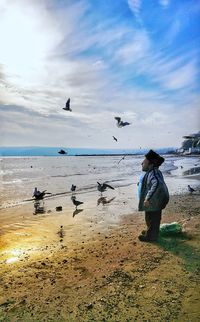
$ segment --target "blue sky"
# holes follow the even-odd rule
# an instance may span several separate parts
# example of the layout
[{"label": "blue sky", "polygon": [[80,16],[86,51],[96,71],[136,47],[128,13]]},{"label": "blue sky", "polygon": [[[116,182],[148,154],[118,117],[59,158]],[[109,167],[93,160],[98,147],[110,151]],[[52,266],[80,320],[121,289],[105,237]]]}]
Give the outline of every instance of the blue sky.
[{"label": "blue sky", "polygon": [[[102,148],[154,148],[166,146],[180,146],[183,135],[200,131],[200,61],[200,1],[196,0],[117,0],[88,0],[78,1],[74,0],[60,1],[22,0],[10,1],[0,0],[0,36],[1,40],[0,63],[0,108],[1,120],[0,145],[37,145]],[[123,120],[128,121],[132,124],[124,128],[117,128],[114,116],[121,116]],[[72,113],[62,110],[68,97],[71,98]],[[113,141],[112,135],[118,138],[118,142]]]}]

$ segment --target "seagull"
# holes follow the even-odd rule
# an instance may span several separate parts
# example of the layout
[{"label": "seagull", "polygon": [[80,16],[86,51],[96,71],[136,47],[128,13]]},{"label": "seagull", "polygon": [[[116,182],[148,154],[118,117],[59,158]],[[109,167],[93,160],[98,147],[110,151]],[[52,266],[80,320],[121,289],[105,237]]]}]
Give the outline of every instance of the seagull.
[{"label": "seagull", "polygon": [[33,197],[35,197],[35,199],[39,200],[40,199],[44,199],[42,198],[46,195],[44,194],[52,194],[45,191],[48,191],[46,190],[45,190],[41,192],[39,190],[38,191],[36,186],[33,193]]},{"label": "seagull", "polygon": [[118,141],[116,137],[114,135],[113,138],[116,142]]},{"label": "seagull", "polygon": [[76,210],[78,206],[84,203],[75,199],[77,198],[74,196],[72,196],[71,199],[73,203],[76,207]]},{"label": "seagull", "polygon": [[65,150],[61,149],[61,150],[57,152],[60,154],[67,154],[67,152]]},{"label": "seagull", "polygon": [[193,189],[189,184],[188,186],[188,190],[191,194],[192,193],[197,190]]},{"label": "seagull", "polygon": [[64,107],[63,110],[68,111],[70,111],[71,113],[72,109],[70,107],[70,98],[69,98],[66,103],[65,109]]},{"label": "seagull", "polygon": [[118,127],[122,127],[132,124],[128,122],[123,122],[120,117],[115,117],[115,118],[117,121],[117,125]]},{"label": "seagull", "polygon": [[111,186],[105,183],[101,184],[98,182],[97,181],[98,186],[97,187],[98,191],[100,191],[102,193],[103,192],[108,188],[113,189],[113,190],[115,189]]},{"label": "seagull", "polygon": [[123,156],[118,162],[118,164],[123,160],[125,159],[125,156]]},{"label": "seagull", "polygon": [[71,189],[72,194],[74,191],[75,193],[76,187],[76,186],[72,184]]}]

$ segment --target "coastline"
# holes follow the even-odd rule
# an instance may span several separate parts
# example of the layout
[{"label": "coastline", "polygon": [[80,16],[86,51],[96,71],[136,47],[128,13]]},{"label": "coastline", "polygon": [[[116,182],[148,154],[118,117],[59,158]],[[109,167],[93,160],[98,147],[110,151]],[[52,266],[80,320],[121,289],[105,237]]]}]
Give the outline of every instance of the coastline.
[{"label": "coastline", "polygon": [[200,194],[172,196],[169,204],[163,213],[162,222],[181,222],[186,232],[181,238],[161,238],[158,244],[147,244],[139,242],[137,238],[138,233],[144,228],[144,213],[138,213],[122,216],[120,222],[116,227],[104,232],[98,230],[88,235],[84,232],[77,241],[69,241],[67,246],[61,242],[54,248],[45,244],[32,254],[27,250],[20,260],[14,263],[1,262],[0,305],[0,320],[13,321],[13,320],[36,321],[124,321],[131,318],[138,322],[145,321],[174,321],[178,322],[197,321],[200,314],[198,306],[199,298],[198,287],[200,268],[200,258],[198,249],[200,245],[199,231],[200,231],[199,212]]}]

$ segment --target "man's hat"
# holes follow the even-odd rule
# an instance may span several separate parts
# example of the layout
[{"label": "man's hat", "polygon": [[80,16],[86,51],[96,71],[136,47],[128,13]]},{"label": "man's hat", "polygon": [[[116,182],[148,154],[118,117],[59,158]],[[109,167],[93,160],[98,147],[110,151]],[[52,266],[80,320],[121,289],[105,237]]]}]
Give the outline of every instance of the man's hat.
[{"label": "man's hat", "polygon": [[146,159],[147,159],[156,166],[158,166],[158,167],[163,163],[165,159],[158,154],[154,151],[153,150],[149,150],[149,152],[145,155]]}]

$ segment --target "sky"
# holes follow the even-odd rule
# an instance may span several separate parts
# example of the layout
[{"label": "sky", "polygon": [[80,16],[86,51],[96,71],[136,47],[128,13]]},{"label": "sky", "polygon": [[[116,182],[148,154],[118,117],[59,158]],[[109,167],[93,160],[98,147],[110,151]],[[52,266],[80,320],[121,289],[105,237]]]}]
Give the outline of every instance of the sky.
[{"label": "sky", "polygon": [[[200,130],[200,0],[194,0],[80,0],[0,0],[0,37],[1,41],[0,60],[0,146],[42,146],[108,148],[137,148],[180,147],[184,135],[194,133]],[[116,127],[116,115],[132,124],[122,128]],[[72,112],[63,111],[67,98],[71,99]],[[114,142],[112,136],[119,140]]]}]

